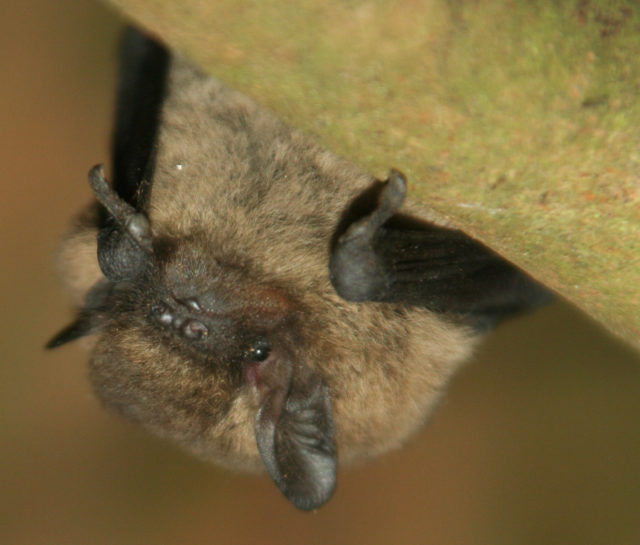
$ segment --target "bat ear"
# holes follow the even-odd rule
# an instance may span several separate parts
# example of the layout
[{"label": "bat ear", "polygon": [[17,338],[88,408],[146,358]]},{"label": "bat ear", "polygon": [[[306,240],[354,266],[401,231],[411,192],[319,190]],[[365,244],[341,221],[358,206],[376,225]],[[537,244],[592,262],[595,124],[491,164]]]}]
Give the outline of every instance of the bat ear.
[{"label": "bat ear", "polygon": [[267,470],[282,493],[299,509],[312,510],[324,504],[333,495],[336,479],[336,453],[334,441],[334,430],[328,389],[318,375],[310,373],[301,380],[297,379],[285,387],[271,388],[257,414],[255,431],[258,448]]},{"label": "bat ear", "polygon": [[149,222],[145,214],[139,212],[120,197],[109,185],[104,177],[102,166],[98,164],[89,171],[89,183],[98,201],[103,205],[110,215],[110,220],[100,231],[98,235],[98,261],[103,274],[112,282],[133,279],[142,272],[153,255],[151,231]]}]

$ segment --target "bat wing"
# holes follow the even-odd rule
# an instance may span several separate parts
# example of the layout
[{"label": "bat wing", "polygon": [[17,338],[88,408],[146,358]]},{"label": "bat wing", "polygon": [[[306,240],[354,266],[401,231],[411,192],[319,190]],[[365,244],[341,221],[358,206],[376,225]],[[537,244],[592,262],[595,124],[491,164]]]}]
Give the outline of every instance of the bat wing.
[{"label": "bat wing", "polygon": [[100,267],[106,278],[113,282],[132,279],[141,273],[151,260],[152,255],[150,226],[145,213],[148,206],[154,169],[162,106],[165,98],[170,54],[165,47],[133,28],[128,28],[123,37],[120,53],[120,67],[116,106],[116,117],[112,146],[112,186],[108,186],[100,168],[94,167],[89,174],[89,182],[99,202],[103,205],[99,221],[100,231],[98,237],[98,259]]},{"label": "bat wing", "polygon": [[155,163],[155,152],[158,136],[162,106],[165,97],[170,53],[159,43],[149,38],[130,26],[124,33],[120,50],[120,67],[116,106],[116,117],[112,145],[112,170],[113,188],[120,198],[134,207],[138,211],[144,211],[148,202]]},{"label": "bat wing", "polygon": [[75,321],[61,331],[46,344],[47,348],[54,348],[95,332],[102,328],[105,320],[104,303],[115,282],[133,278],[142,272],[151,260],[151,237],[149,223],[145,214],[151,190],[161,110],[165,94],[169,60],[169,53],[164,47],[133,28],[127,28],[120,47],[120,67],[116,106],[116,119],[112,141],[112,187],[104,178],[101,166],[93,167],[89,173],[89,182],[101,206],[97,215],[98,237],[98,262],[107,280],[99,282],[88,294],[84,307],[79,313]]},{"label": "bat wing", "polygon": [[406,184],[403,174],[392,170],[388,181],[378,188],[377,202],[371,212],[347,225],[335,242],[330,261],[331,280],[338,293],[347,300],[399,303],[425,307],[435,312],[465,319],[479,330],[488,329],[507,316],[544,304],[551,298],[550,293],[513,265],[462,232],[404,218],[395,214],[404,199]]}]

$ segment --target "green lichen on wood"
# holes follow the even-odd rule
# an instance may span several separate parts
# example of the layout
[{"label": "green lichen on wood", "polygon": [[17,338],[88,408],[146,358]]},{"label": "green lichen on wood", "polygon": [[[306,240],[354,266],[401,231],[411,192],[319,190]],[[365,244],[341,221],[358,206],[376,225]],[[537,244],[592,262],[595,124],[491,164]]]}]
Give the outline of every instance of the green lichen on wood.
[{"label": "green lichen on wood", "polygon": [[559,2],[503,0],[448,1],[380,0],[272,1],[226,0],[112,0],[118,6],[225,81],[248,94],[327,146],[381,177],[393,165],[409,175],[412,199],[433,209],[507,256],[629,341],[640,347],[640,5],[633,1],[576,0]]}]

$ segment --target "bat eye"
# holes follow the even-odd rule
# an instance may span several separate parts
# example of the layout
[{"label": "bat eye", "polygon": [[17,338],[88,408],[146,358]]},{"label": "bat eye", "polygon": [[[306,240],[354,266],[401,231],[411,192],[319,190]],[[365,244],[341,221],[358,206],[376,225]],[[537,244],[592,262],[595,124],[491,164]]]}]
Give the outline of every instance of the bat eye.
[{"label": "bat eye", "polygon": [[252,360],[257,362],[261,362],[266,360],[269,356],[271,350],[269,344],[265,341],[262,340],[255,343],[251,346],[247,352],[247,357]]}]

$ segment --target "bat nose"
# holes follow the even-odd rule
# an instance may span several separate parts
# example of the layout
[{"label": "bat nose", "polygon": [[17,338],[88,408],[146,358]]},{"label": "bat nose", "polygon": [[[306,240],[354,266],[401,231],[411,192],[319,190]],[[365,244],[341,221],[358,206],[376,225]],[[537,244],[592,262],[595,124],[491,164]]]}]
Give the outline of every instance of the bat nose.
[{"label": "bat nose", "polygon": [[198,320],[192,319],[186,319],[181,326],[181,331],[184,336],[191,339],[197,340],[208,336],[209,330],[207,326],[202,322]]}]

